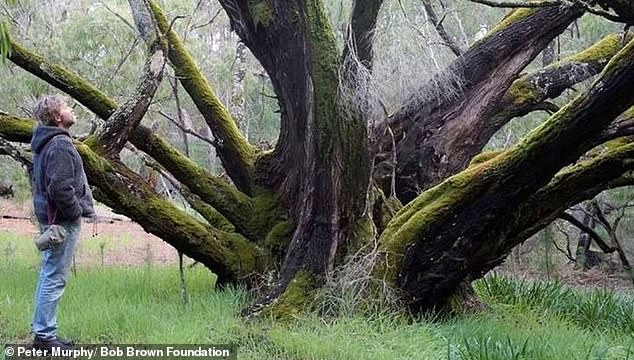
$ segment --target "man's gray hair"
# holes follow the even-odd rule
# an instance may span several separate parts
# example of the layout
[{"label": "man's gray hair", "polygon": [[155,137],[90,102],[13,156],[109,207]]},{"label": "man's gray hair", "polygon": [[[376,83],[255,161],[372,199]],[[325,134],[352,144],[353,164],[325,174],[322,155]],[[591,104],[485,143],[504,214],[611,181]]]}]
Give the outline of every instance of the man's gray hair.
[{"label": "man's gray hair", "polygon": [[37,101],[34,106],[33,111],[35,117],[41,124],[51,126],[56,126],[55,120],[56,116],[57,116],[62,105],[66,103],[66,98],[60,95],[42,95]]}]

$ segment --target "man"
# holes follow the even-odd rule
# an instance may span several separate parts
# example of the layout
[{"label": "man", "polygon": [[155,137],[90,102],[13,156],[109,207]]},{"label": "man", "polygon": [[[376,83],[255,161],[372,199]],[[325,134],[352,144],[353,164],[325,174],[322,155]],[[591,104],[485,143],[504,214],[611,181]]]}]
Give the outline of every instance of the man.
[{"label": "man", "polygon": [[43,251],[41,268],[35,295],[35,311],[32,327],[34,335],[34,347],[40,349],[49,349],[53,347],[69,348],[72,342],[58,338],[56,312],[58,303],[63,293],[68,276],[76,242],[80,233],[81,217],[94,217],[92,194],[88,185],[81,158],[73,144],[69,129],[75,122],[75,115],[63,97],[58,95],[42,96],[35,105],[34,114],[39,123],[32,138],[33,162],[33,195],[34,211],[40,226],[40,231],[45,231],[51,224],[58,224],[66,230],[67,234],[62,243]]}]

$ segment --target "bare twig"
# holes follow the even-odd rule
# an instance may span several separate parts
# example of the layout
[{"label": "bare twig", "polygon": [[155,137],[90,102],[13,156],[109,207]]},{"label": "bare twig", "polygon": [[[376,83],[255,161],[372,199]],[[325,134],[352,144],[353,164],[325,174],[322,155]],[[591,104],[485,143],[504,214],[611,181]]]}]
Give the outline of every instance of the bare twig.
[{"label": "bare twig", "polygon": [[565,220],[577,227],[591,236],[593,240],[594,240],[604,253],[610,253],[615,252],[616,248],[611,247],[591,228],[585,225],[573,216],[565,212],[559,215],[559,219]]},{"label": "bare twig", "polygon": [[215,20],[221,13],[222,12],[222,8],[221,8],[219,9],[218,9],[214,16],[208,21],[202,24],[192,26],[190,29],[190,31],[191,31],[207,26],[212,25]]},{"label": "bare twig", "polygon": [[445,16],[439,19],[432,6],[429,0],[424,0],[423,5],[432,23],[436,29],[440,37],[444,40],[444,44],[457,56],[461,56],[462,50],[459,45],[455,42],[447,32],[443,25],[443,23]]},{"label": "bare twig", "polygon": [[118,18],[134,32],[132,33],[136,33],[136,28],[126,19],[121,15],[115,11],[110,8],[105,2],[101,1],[98,3],[103,6],[106,10],[110,12]]},{"label": "bare twig", "polygon": [[558,222],[554,222],[554,224],[558,231],[562,233],[566,238],[566,248],[565,250],[559,247],[559,246],[555,240],[556,239],[553,239],[553,243],[556,249],[566,256],[571,261],[576,263],[576,258],[572,255],[571,246],[571,240],[570,235]]},{"label": "bare twig", "polygon": [[213,146],[217,145],[215,141],[207,138],[188,128],[183,127],[179,122],[168,114],[161,110],[161,111],[157,112],[175,125],[184,132],[198,138],[199,139]]},{"label": "bare twig", "polygon": [[503,1],[481,0],[469,0],[469,1],[493,7],[508,8],[538,8],[554,6],[560,6],[563,4],[562,1],[556,0],[548,0],[528,2],[522,1]]},{"label": "bare twig", "polygon": [[519,1],[504,1],[482,0],[469,0],[469,1],[493,7],[504,8],[537,8],[558,6],[573,5],[580,6],[588,12],[605,18],[611,21],[618,22],[626,22],[628,20],[618,15],[593,6],[588,2],[581,0],[547,0],[527,2]]}]

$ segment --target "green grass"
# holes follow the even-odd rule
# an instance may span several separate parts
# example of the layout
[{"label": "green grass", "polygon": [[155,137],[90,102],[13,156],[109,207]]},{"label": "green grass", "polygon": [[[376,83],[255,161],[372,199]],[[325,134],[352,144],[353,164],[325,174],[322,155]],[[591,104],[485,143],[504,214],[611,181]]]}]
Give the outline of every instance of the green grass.
[{"label": "green grass", "polygon": [[[282,323],[266,319],[245,321],[238,313],[251,299],[245,291],[233,288],[219,291],[213,289],[213,276],[201,266],[186,271],[189,301],[183,303],[178,286],[178,271],[174,266],[160,267],[143,265],[137,268],[79,267],[70,280],[59,310],[60,335],[70,337],[82,343],[176,343],[237,344],[240,359],[527,359],[634,359],[634,343],[632,328],[632,299],[605,291],[577,292],[557,284],[525,283],[503,278],[492,278],[477,284],[477,289],[490,306],[490,310],[479,314],[445,320],[412,322],[404,316],[384,311],[370,316],[320,317],[315,314],[307,314],[292,322]],[[0,232],[0,249],[4,255],[0,261],[0,343],[29,341],[29,326],[32,313],[34,287],[37,276],[37,252],[32,249],[31,239],[15,237],[5,232]]]}]

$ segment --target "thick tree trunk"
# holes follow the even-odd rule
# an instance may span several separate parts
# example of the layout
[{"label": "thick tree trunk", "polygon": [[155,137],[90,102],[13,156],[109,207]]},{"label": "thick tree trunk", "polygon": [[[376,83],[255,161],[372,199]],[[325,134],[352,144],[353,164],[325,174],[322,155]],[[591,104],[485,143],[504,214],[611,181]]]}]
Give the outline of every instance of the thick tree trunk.
[{"label": "thick tree trunk", "polygon": [[286,203],[291,206],[295,229],[281,267],[278,282],[268,294],[259,300],[257,305],[269,304],[279,298],[293,280],[292,291],[307,291],[306,287],[317,286],[327,271],[332,269],[336,254],[351,241],[354,228],[365,207],[365,195],[369,180],[369,157],[367,146],[366,126],[364,119],[344,117],[339,109],[337,94],[339,83],[338,71],[340,62],[333,31],[320,1],[291,1],[257,2],[258,10],[254,11],[254,2],[237,7],[222,2],[230,16],[234,29],[264,66],[279,97],[282,119],[281,134],[272,157],[267,163],[266,177],[258,180],[264,185],[277,189]]}]

